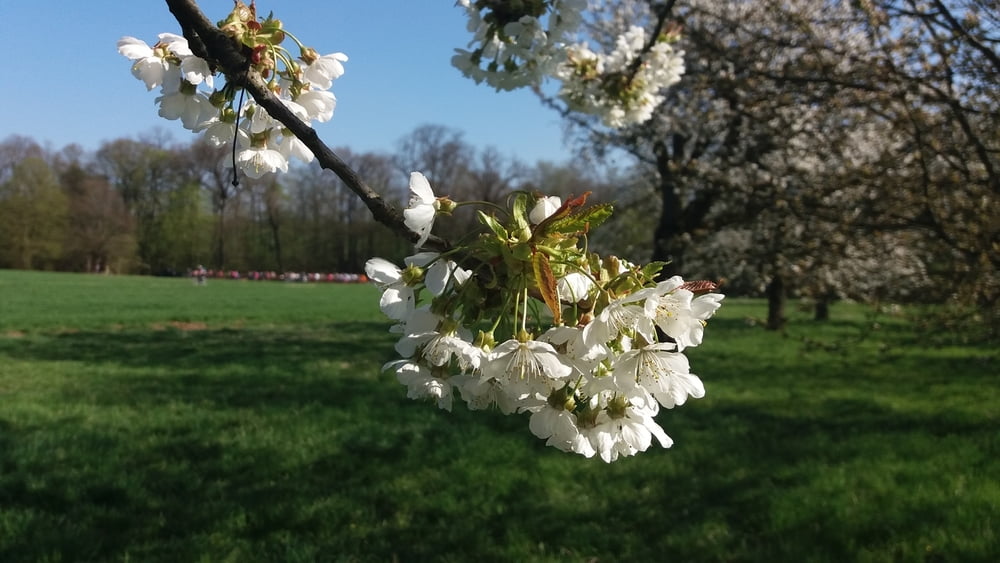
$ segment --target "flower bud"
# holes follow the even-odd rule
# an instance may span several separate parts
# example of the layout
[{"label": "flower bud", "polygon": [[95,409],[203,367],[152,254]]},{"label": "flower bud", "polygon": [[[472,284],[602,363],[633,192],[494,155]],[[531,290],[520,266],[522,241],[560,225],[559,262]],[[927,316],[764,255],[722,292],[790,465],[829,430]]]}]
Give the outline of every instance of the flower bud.
[{"label": "flower bud", "polygon": [[437,214],[450,215],[457,206],[456,202],[455,202],[446,196],[437,198],[435,204],[435,209]]},{"label": "flower bud", "polygon": [[310,47],[305,47],[301,49],[300,55],[300,59],[307,64],[311,64],[317,60],[320,56],[316,50]]},{"label": "flower bud", "polygon": [[562,203],[561,198],[557,196],[541,196],[536,202],[534,206],[529,213],[529,220],[532,224],[536,225],[540,223],[557,211],[561,207]]},{"label": "flower bud", "polygon": [[402,271],[401,275],[402,279],[407,286],[414,286],[420,283],[424,278],[424,270],[414,264],[410,264]]},{"label": "flower bud", "polygon": [[221,90],[215,90],[209,95],[209,100],[212,106],[220,109],[228,102],[226,93]]}]

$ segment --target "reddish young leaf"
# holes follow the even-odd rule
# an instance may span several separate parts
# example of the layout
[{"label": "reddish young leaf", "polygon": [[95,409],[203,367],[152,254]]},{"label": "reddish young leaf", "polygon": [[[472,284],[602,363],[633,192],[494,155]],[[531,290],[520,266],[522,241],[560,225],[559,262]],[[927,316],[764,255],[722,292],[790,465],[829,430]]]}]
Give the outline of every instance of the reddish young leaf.
[{"label": "reddish young leaf", "polygon": [[685,289],[697,294],[707,293],[716,290],[719,286],[715,282],[704,280],[698,281],[688,281],[681,285],[678,289]]},{"label": "reddish young leaf", "polygon": [[543,252],[535,252],[532,256],[532,263],[535,280],[542,298],[553,314],[553,325],[561,324],[561,309],[556,285],[556,281],[547,257]]}]

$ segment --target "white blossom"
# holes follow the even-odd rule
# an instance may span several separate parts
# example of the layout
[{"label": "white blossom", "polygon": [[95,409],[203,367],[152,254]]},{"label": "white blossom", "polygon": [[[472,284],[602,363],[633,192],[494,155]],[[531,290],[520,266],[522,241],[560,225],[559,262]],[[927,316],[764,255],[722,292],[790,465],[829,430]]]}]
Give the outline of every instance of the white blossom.
[{"label": "white blossom", "polygon": [[572,373],[572,368],[561,361],[560,356],[549,343],[531,340],[521,342],[515,338],[498,345],[482,368],[484,376],[494,378],[505,386],[514,397],[525,397],[538,393],[547,395],[557,382],[568,378]]},{"label": "white blossom", "polygon": [[283,134],[277,150],[288,160],[293,157],[307,163],[313,161],[314,156],[311,150],[299,139],[294,135],[290,133]]},{"label": "white blossom", "polygon": [[571,303],[586,300],[591,293],[597,289],[596,285],[591,277],[581,272],[571,272],[557,280],[557,290],[561,300]]},{"label": "white blossom", "polygon": [[348,57],[343,53],[337,52],[320,57],[310,64],[302,66],[302,72],[303,78],[317,88],[321,90],[327,90],[331,88],[334,80],[342,76],[346,72],[342,63],[348,61]]},{"label": "white blossom", "polygon": [[644,306],[647,314],[663,332],[675,340],[679,351],[690,346],[697,346],[702,342],[705,322],[718,308],[723,295],[717,294],[708,294],[695,298],[692,292],[682,287],[683,281],[678,275],[656,285],[655,289],[643,293],[648,296]]},{"label": "white blossom", "polygon": [[159,105],[158,115],[169,120],[180,120],[185,128],[196,132],[218,111],[211,104],[207,96],[195,90],[191,83],[183,82],[181,88],[174,92],[157,97],[156,101]]},{"label": "white blossom", "polygon": [[435,376],[430,367],[406,360],[399,360],[383,366],[383,371],[394,370],[399,382],[407,387],[407,397],[413,399],[423,399],[428,398],[434,400],[439,408],[450,411],[452,407],[453,398],[452,385],[448,379]]},{"label": "white blossom", "polygon": [[134,61],[131,70],[133,75],[144,82],[148,90],[155,88],[162,85],[169,69],[173,64],[166,59],[168,52],[162,48],[155,50],[143,41],[126,35],[117,42],[118,52],[127,58]]},{"label": "white blossom", "polygon": [[413,288],[407,284],[404,279],[402,270],[390,262],[380,258],[372,258],[366,262],[365,268],[366,276],[382,289],[383,293],[380,299],[380,310],[388,317],[395,320],[405,321],[412,314],[415,304],[415,296]]},{"label": "white blossom", "polygon": [[579,434],[574,415],[561,407],[555,407],[547,402],[533,410],[529,420],[529,430],[537,437],[546,440],[546,445],[552,446],[563,451],[571,451],[573,443]]},{"label": "white blossom", "polygon": [[561,198],[557,196],[543,196],[538,199],[529,214],[529,219],[532,224],[539,224],[560,208],[562,204]]},{"label": "white blossom", "polygon": [[238,167],[249,177],[256,179],[268,173],[287,172],[288,168],[287,158],[278,150],[275,137],[272,130],[271,134],[262,134],[251,137],[241,136],[237,139],[243,147],[237,151],[236,162]]},{"label": "white blossom", "polygon": [[314,119],[320,122],[327,122],[332,118],[336,105],[336,98],[333,93],[325,90],[315,89],[310,89],[303,92],[294,100],[306,110],[306,120],[310,120]]},{"label": "white blossom", "polygon": [[671,343],[657,343],[623,353],[618,359],[615,365],[615,374],[621,377],[632,377],[636,383],[648,391],[663,406],[669,408],[684,404],[688,397],[699,398],[704,397],[705,391],[702,381],[695,375],[691,374],[688,359],[681,353],[676,351],[676,346]]},{"label": "white blossom", "polygon": [[424,175],[418,172],[411,172],[409,185],[411,196],[408,207],[403,212],[405,225],[420,236],[415,246],[419,248],[424,244],[430,235],[436,214],[439,208],[439,203],[432,190],[428,181]]}]

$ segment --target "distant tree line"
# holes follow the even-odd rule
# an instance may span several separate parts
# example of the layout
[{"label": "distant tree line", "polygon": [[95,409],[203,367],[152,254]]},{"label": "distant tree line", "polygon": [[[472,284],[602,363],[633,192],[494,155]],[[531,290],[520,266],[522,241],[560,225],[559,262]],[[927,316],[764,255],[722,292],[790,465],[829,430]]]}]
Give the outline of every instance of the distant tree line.
[{"label": "distant tree line", "polygon": [[[217,270],[296,272],[362,272],[365,261],[374,255],[401,258],[411,252],[410,245],[373,220],[367,209],[333,174],[305,164],[286,175],[255,180],[241,177],[234,186],[228,153],[199,140],[179,144],[160,132],[139,137],[110,140],[91,153],[73,145],[57,150],[44,148],[29,137],[11,136],[0,142],[0,268],[166,275],[182,274],[198,265]],[[501,202],[514,190],[545,186],[546,191],[565,195],[598,192],[606,199],[614,195],[606,175],[601,178],[571,163],[541,162],[529,165],[489,147],[481,150],[464,141],[461,131],[426,124],[399,141],[395,153],[355,152],[344,146],[337,153],[381,193],[405,206],[409,171],[423,171],[438,193],[459,200]],[[474,210],[467,208],[440,222],[446,233],[457,239],[477,228]]]}]

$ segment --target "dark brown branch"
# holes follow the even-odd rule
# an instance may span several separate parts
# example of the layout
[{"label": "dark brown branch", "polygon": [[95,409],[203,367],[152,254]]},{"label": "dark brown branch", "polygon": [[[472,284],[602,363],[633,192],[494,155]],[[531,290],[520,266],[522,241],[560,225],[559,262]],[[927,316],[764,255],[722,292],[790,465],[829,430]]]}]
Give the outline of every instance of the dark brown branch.
[{"label": "dark brown branch", "polygon": [[[311,127],[299,119],[269,90],[263,77],[250,66],[248,57],[240,45],[205,17],[194,0],[166,0],[168,7],[180,25],[194,53],[225,74],[228,83],[244,88],[269,115],[281,123],[309,148],[322,168],[332,171],[363,201],[377,221],[386,226],[399,236],[414,242],[420,237],[405,225],[402,212],[367,185],[360,176],[325,144]],[[432,234],[423,247],[432,250],[444,251],[450,247],[450,243]]]}]

